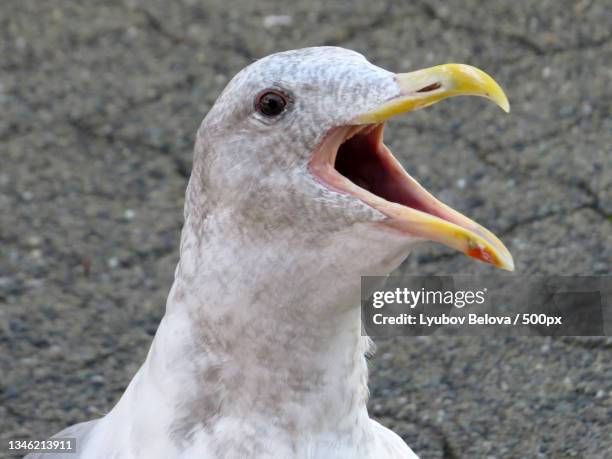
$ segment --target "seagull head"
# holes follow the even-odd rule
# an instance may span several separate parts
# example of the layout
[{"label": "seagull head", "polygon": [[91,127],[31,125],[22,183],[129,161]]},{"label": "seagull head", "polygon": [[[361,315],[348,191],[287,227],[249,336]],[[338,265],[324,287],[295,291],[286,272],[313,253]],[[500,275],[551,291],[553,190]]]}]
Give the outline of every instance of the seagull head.
[{"label": "seagull head", "polygon": [[391,117],[429,106],[450,97],[462,95],[480,96],[489,99],[507,112],[509,105],[503,90],[490,76],[475,67],[459,64],[447,64],[407,73],[393,73],[372,64],[359,53],[336,47],[316,47],[274,54],[252,63],[231,80],[203,122],[198,134],[193,174],[209,206],[225,205],[233,215],[232,222],[237,229],[258,227],[261,234],[270,234],[293,227],[308,237],[342,233],[355,246],[361,236],[365,254],[372,239],[363,232],[388,240],[390,249],[403,247],[427,240],[439,242],[474,258],[506,270],[513,270],[513,258],[502,242],[490,231],[440,201],[420,185],[402,166],[383,142],[384,123]]}]

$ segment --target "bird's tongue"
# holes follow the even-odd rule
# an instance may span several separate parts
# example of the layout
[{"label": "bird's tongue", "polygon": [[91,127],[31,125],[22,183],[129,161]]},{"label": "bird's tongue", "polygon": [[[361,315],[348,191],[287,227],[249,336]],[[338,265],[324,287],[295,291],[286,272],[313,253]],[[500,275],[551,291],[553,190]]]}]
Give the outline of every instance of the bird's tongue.
[{"label": "bird's tongue", "polygon": [[503,269],[513,270],[513,262],[510,253],[499,239],[485,228],[436,199],[405,171],[382,141],[383,124],[366,126],[338,128],[330,134],[324,143],[313,156],[310,165],[311,172],[323,183],[334,190],[352,195],[389,217],[385,224],[401,232],[424,239],[438,242],[462,252],[469,256]]}]

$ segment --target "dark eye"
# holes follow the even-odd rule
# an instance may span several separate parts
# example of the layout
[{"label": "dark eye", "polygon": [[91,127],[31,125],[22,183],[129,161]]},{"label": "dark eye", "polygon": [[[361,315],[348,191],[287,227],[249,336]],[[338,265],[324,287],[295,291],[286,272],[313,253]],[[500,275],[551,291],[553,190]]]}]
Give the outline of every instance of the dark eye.
[{"label": "dark eye", "polygon": [[255,106],[258,112],[268,117],[272,117],[280,115],[285,110],[287,103],[287,97],[278,91],[270,90],[266,90],[259,95],[256,99]]}]

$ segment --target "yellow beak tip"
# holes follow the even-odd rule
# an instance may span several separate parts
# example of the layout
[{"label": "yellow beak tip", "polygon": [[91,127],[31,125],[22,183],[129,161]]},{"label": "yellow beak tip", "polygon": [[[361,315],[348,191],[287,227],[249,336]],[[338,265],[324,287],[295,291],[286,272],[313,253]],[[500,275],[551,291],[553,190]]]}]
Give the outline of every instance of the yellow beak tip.
[{"label": "yellow beak tip", "polygon": [[491,96],[488,96],[488,99],[490,99],[497,104],[497,106],[507,113],[510,113],[510,102],[508,102],[508,99],[502,90],[499,87],[499,92],[497,92]]},{"label": "yellow beak tip", "polygon": [[511,258],[507,260],[505,260],[501,265],[500,263],[499,268],[507,271],[512,272],[516,269],[515,268],[514,262],[512,258]]},{"label": "yellow beak tip", "polygon": [[506,113],[510,113],[510,105],[508,99],[507,99],[504,94],[499,100],[496,100],[497,105]]}]

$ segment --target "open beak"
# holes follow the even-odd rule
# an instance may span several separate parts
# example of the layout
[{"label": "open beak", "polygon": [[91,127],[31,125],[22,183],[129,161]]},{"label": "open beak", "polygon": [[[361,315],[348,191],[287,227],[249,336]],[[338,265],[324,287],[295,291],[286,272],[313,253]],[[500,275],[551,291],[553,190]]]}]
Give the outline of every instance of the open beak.
[{"label": "open beak", "polygon": [[471,95],[489,98],[508,113],[509,103],[502,89],[490,76],[475,67],[459,64],[447,64],[408,73],[397,74],[395,78],[399,89],[399,95],[377,107],[358,116],[348,125],[333,129],[312,156],[309,166],[314,176],[329,188],[354,196],[389,217],[384,224],[412,236],[442,243],[467,255],[511,272],[514,268],[512,256],[502,242],[490,231],[436,199],[406,172],[383,142],[384,121],[395,115],[426,107],[449,97],[461,95]]}]

